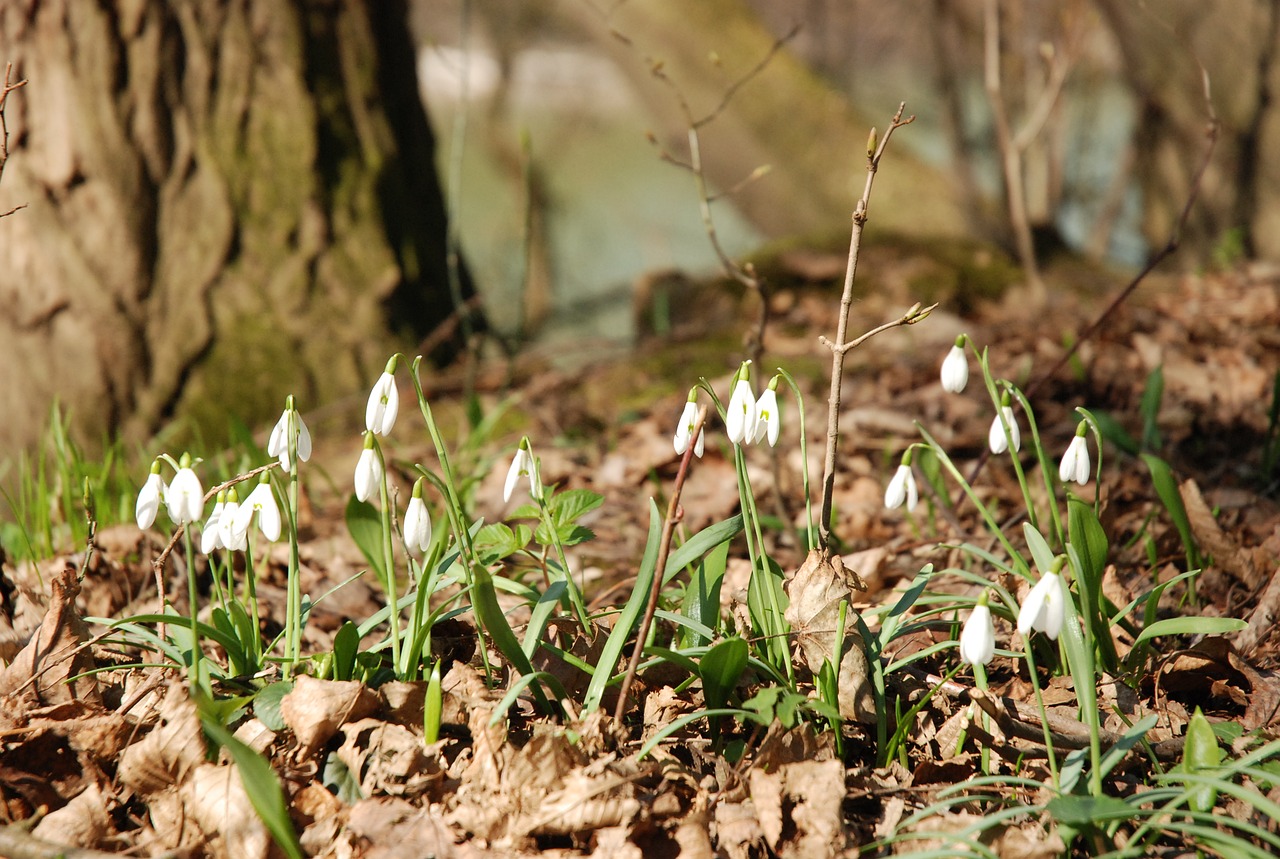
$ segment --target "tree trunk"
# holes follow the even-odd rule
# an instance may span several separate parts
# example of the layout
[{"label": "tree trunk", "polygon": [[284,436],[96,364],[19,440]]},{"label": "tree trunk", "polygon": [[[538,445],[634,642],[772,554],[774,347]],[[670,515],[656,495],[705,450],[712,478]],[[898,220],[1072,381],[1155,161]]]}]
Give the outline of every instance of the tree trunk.
[{"label": "tree trunk", "polygon": [[9,59],[29,84],[8,100],[11,157],[0,190],[0,205],[30,204],[0,225],[0,349],[0,452],[33,442],[55,397],[71,407],[80,430],[123,429],[128,437],[143,438],[178,418],[193,420],[220,435],[230,414],[252,423],[278,413],[287,393],[296,393],[303,408],[367,387],[391,352],[432,329],[454,311],[445,275],[445,212],[434,172],[432,136],[419,99],[404,4],[350,0],[150,0],[85,3],[74,0],[9,0],[0,11],[0,60]]}]

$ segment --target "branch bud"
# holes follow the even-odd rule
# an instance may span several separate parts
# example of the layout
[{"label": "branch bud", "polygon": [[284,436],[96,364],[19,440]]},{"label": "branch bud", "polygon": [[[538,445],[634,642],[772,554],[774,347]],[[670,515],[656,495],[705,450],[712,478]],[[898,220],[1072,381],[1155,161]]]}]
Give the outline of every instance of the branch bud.
[{"label": "branch bud", "polygon": [[874,126],[870,131],[867,143],[867,154],[868,158],[874,157],[877,147],[877,131]]}]

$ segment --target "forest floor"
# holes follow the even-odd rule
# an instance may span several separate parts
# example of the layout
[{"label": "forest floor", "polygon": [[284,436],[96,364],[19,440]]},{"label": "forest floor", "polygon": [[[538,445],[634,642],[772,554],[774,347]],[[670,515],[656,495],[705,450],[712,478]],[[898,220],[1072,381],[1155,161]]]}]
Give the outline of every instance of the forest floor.
[{"label": "forest floor", "polygon": [[[844,721],[838,735],[824,722],[690,721],[642,759],[639,748],[655,731],[704,706],[703,688],[669,662],[639,675],[620,724],[608,695],[601,710],[551,719],[536,714],[526,692],[504,720],[489,719],[513,678],[501,671],[487,684],[468,612],[438,629],[432,647],[444,661],[442,731],[436,743],[423,742],[424,683],[298,680],[274,705],[236,698],[277,679],[216,686],[235,734],[272,763],[305,853],[324,856],[818,857],[936,850],[959,856],[958,838],[1008,858],[1063,855],[1062,829],[1045,813],[1046,738],[1064,751],[1083,742],[1071,678],[1044,676],[1045,725],[1009,622],[996,624],[1001,652],[989,666],[990,692],[980,696],[951,648],[939,648],[894,674],[888,692],[909,728],[890,762],[878,757],[875,718]],[[1032,398],[1041,440],[1055,461],[1076,430],[1078,406],[1105,413],[1171,465],[1194,540],[1206,560],[1191,603],[1185,579],[1164,591],[1158,613],[1241,618],[1249,627],[1224,637],[1168,636],[1132,675],[1098,683],[1110,743],[1141,715],[1155,714],[1147,752],[1115,769],[1108,790],[1133,792],[1146,768],[1176,764],[1194,710],[1252,737],[1274,737],[1279,726],[1280,507],[1272,408],[1280,355],[1280,270],[1255,264],[1223,273],[1151,277]],[[166,541],[131,524],[103,527],[81,583],[82,553],[2,568],[0,695],[0,856],[54,856],[53,843],[137,855],[279,855],[225,753],[212,757],[181,672],[167,666],[130,667],[141,653],[80,619],[129,617],[159,610],[151,563]],[[1001,551],[953,482],[942,499],[925,484],[914,515],[883,508],[884,489],[901,453],[926,427],[967,475],[982,461],[993,411],[979,377],[959,396],[941,391],[938,363],[961,331],[989,350],[992,373],[1027,389],[1098,315],[1123,278],[1084,288],[1058,288],[1050,271],[1050,296],[943,302],[928,320],[872,339],[846,361],[833,532],[844,561],[868,586],[850,594],[852,609],[882,620],[927,563],[935,567],[929,591],[972,597],[978,590],[962,569],[996,577],[954,547],[964,543]],[[543,483],[598,491],[605,502],[581,521],[596,535],[568,552],[594,612],[625,602],[649,532],[649,497],[664,510],[678,463],[670,442],[687,390],[704,375],[725,399],[751,303],[709,301],[666,337],[609,362],[526,355],[507,389],[499,365],[481,373],[482,406],[498,426],[457,460],[474,477],[474,514],[495,522],[516,505],[502,503],[503,478],[517,438],[526,433],[542,461]],[[1102,592],[1118,607],[1187,569],[1185,544],[1142,459],[1107,446],[1101,478],[1080,493],[1097,499],[1111,548]],[[775,293],[759,379],[784,366],[805,392],[809,465],[816,487],[825,432],[828,355],[816,338],[833,333],[838,294],[824,278],[844,261],[802,254],[789,263],[793,284]],[[369,566],[342,519],[359,442],[325,439],[316,429],[318,472],[333,478],[306,484],[299,523],[302,590],[320,595]],[[746,450],[752,483],[763,513],[780,524],[804,522],[797,412],[784,384],[782,441]],[[682,493],[684,538],[737,512],[740,501],[731,450],[717,424]],[[305,654],[327,653],[343,620],[369,618],[383,603],[379,586],[366,575],[317,602],[302,645]],[[1007,456],[987,460],[973,485],[1008,533],[1022,533],[1023,495]],[[853,311],[855,327],[896,319],[909,304],[910,265],[902,262]],[[934,619],[891,641],[884,658],[900,661],[953,637],[964,612]],[[288,547],[275,545],[257,590],[271,635],[283,617]],[[722,592],[725,617],[740,617],[750,566],[740,539],[732,544]],[[947,792],[984,771],[1008,775],[1003,803],[946,802]],[[392,472],[403,479],[414,462],[435,463],[425,432],[397,429]],[[767,540],[771,555],[791,578],[805,560],[798,529],[776,526]],[[598,660],[603,637],[557,621],[546,633],[583,661]],[[443,375],[425,384],[446,433],[466,426]],[[1223,796],[1217,812],[1277,830],[1246,803]],[[579,695],[587,675],[543,657],[539,662]],[[185,607],[185,567],[170,557],[170,598]],[[974,829],[974,822],[1015,800],[1029,810]],[[732,700],[750,700],[762,680],[747,671]],[[1149,380],[1158,367],[1164,375],[1156,412]],[[980,744],[979,698],[992,733]],[[509,616],[518,631],[529,612],[517,606]],[[1024,445],[1022,464],[1036,476],[1035,458]],[[407,398],[399,421],[418,417]],[[1172,840],[1167,855],[1191,850]]]}]

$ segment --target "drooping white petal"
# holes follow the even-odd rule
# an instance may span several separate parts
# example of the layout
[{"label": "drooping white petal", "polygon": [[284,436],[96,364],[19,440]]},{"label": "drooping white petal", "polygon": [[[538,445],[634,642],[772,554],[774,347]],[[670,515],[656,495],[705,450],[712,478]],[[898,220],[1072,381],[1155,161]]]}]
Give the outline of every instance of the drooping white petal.
[{"label": "drooping white petal", "polygon": [[973,610],[961,633],[959,644],[960,659],[969,664],[988,664],[994,656],[995,643],[992,616],[988,606],[979,604]]},{"label": "drooping white petal", "polygon": [[1082,485],[1088,484],[1091,476],[1090,458],[1085,436],[1078,435],[1073,438],[1063,456],[1060,464],[1059,473],[1060,480],[1065,483],[1073,480]]},{"label": "drooping white petal", "polygon": [[151,472],[138,494],[135,509],[135,516],[138,527],[143,530],[149,529],[153,525],[160,507],[164,500],[167,489],[159,473]]},{"label": "drooping white petal", "polygon": [[[520,478],[530,476],[530,452],[522,446],[517,451],[511,463],[505,480],[503,497],[505,502],[509,501]],[[532,490],[532,479],[530,478],[531,492]]]},{"label": "drooping white petal", "polygon": [[371,390],[366,408],[366,428],[371,432],[385,436],[389,434],[394,425],[398,413],[399,399],[395,378],[391,373],[384,371]]},{"label": "drooping white petal", "polygon": [[227,500],[218,524],[218,542],[224,548],[231,551],[243,551],[247,546],[247,532],[249,525],[249,521],[245,521],[243,529],[237,530],[236,526],[240,505],[236,500]]},{"label": "drooping white petal", "polygon": [[969,375],[969,369],[964,349],[958,345],[953,345],[942,363],[940,376],[943,389],[952,393],[960,393],[966,387]]},{"label": "drooping white petal", "polygon": [[691,440],[692,432],[697,417],[697,404],[692,401],[686,401],[684,408],[680,416],[673,439],[673,447],[677,456],[682,456],[687,449]]},{"label": "drooping white petal", "polygon": [[403,524],[405,544],[409,552],[418,556],[425,554],[430,545],[432,537],[432,527],[431,520],[424,501],[421,497],[414,496],[410,498],[406,511]]},{"label": "drooping white petal", "polygon": [[1008,426],[1008,433],[1007,437],[999,413],[993,420],[989,433],[989,446],[992,453],[997,455],[1006,452],[1011,446],[1014,452],[1020,451],[1020,432],[1011,406],[1002,406],[1001,411]]},{"label": "drooping white petal", "polygon": [[201,552],[207,555],[213,550],[221,547],[220,534],[220,519],[225,510],[225,502],[219,500],[214,507],[204,524],[201,537]]},{"label": "drooping white petal", "polygon": [[757,428],[752,443],[757,443],[767,435],[771,447],[775,446],[780,434],[780,417],[778,413],[778,405],[775,391],[768,387],[756,402],[757,422]]},{"label": "drooping white petal", "polygon": [[297,437],[296,444],[297,454],[300,461],[309,461],[312,451],[311,436],[300,414],[294,410],[286,409],[274,427],[268,440],[267,451],[268,455],[278,458],[284,471],[289,474],[292,470],[292,464],[289,459],[289,426],[291,415],[295,422]]},{"label": "drooping white petal", "polygon": [[918,492],[911,466],[904,464],[900,464],[885,491],[885,506],[889,509],[894,509],[906,503],[908,511],[913,510],[918,502]]},{"label": "drooping white petal", "polygon": [[1056,640],[1061,630],[1065,612],[1064,602],[1065,597],[1060,576],[1050,571],[1030,591],[1019,612],[1017,626],[1019,633],[1025,636],[1034,630],[1043,632],[1052,640]]},{"label": "drooping white petal", "polygon": [[199,521],[203,512],[203,489],[198,477],[190,467],[183,467],[177,472],[166,493],[166,505],[170,519],[178,525]]},{"label": "drooping white petal", "polygon": [[748,444],[755,438],[757,423],[756,403],[749,381],[740,378],[735,385],[726,412],[726,430],[729,440],[734,444]]},{"label": "drooping white petal", "polygon": [[354,483],[356,496],[360,501],[367,502],[378,493],[383,474],[381,464],[375,450],[371,448],[364,448],[361,453],[355,470]]},{"label": "drooping white petal", "polygon": [[282,528],[281,515],[270,483],[259,482],[241,505],[237,514],[236,530],[246,535],[255,514],[259,529],[269,541],[274,542],[279,539]]}]

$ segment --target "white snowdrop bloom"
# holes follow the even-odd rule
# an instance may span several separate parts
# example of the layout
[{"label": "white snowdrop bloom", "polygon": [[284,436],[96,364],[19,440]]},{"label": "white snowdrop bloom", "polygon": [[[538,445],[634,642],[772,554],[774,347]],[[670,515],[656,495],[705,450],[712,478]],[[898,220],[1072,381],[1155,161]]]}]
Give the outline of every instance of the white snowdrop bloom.
[{"label": "white snowdrop bloom", "polygon": [[151,471],[139,492],[135,507],[135,516],[138,527],[143,530],[149,529],[153,525],[161,505],[164,501],[167,489],[160,475],[160,463],[158,459],[152,466]]},{"label": "white snowdrop bloom", "polygon": [[1073,438],[1061,459],[1059,471],[1060,480],[1064,483],[1074,480],[1082,486],[1088,483],[1091,477],[1091,468],[1090,457],[1083,429],[1084,423]]},{"label": "white snowdrop bloom", "polygon": [[384,371],[371,390],[366,407],[366,427],[368,431],[385,436],[389,434],[394,425],[398,413],[399,397],[394,375],[397,360],[393,357],[388,363]]},{"label": "white snowdrop bloom", "polygon": [[[999,413],[994,419],[989,432],[989,446],[992,453],[997,455],[1006,452],[1011,446],[1014,452],[1018,452],[1020,448],[1020,432],[1011,405],[1003,404],[1000,410],[1004,417],[1003,424]],[[1005,432],[1004,423],[1008,423],[1008,436]]]},{"label": "white snowdrop bloom", "polygon": [[912,511],[918,502],[918,491],[911,466],[907,463],[901,463],[898,467],[894,475],[886,488],[884,499],[886,508],[894,509],[906,503],[907,510]]},{"label": "white snowdrop bloom", "polygon": [[1044,632],[1051,640],[1056,640],[1061,630],[1065,614],[1065,595],[1062,580],[1057,572],[1049,572],[1030,591],[1019,612],[1017,622],[1018,632],[1026,637],[1032,630]]},{"label": "white snowdrop bloom", "polygon": [[775,446],[780,434],[780,420],[776,392],[772,386],[764,391],[756,402],[757,426],[752,443],[759,443],[761,439],[767,436],[770,446]]},{"label": "white snowdrop bloom", "polygon": [[235,526],[239,506],[237,490],[233,487],[227,491],[227,499],[221,516],[218,523],[218,542],[221,547],[231,551],[244,551],[247,547],[247,529],[237,532]]},{"label": "white snowdrop bloom", "polygon": [[222,543],[220,537],[220,520],[225,510],[226,491],[219,493],[214,507],[205,522],[202,530],[200,547],[202,553],[207,555],[216,548],[222,548]]},{"label": "white snowdrop bloom", "polygon": [[959,651],[962,661],[971,665],[981,664],[986,665],[993,659],[995,646],[994,627],[990,609],[984,601],[976,605],[962,630],[959,642]]},{"label": "white snowdrop bloom", "polygon": [[755,437],[757,422],[757,414],[756,403],[749,380],[741,377],[735,384],[726,412],[726,430],[729,440],[734,444],[749,444]]},{"label": "white snowdrop bloom", "polygon": [[531,498],[537,499],[540,491],[533,474],[533,462],[527,439],[523,439],[509,467],[504,486],[503,501],[509,502],[517,484],[522,477],[528,478]]},{"label": "white snowdrop bloom", "polygon": [[269,541],[274,542],[279,539],[282,528],[281,515],[269,479],[262,479],[239,506],[232,527],[235,537],[246,539],[252,523],[256,515],[259,530]]},{"label": "white snowdrop bloom", "polygon": [[360,456],[355,470],[354,481],[356,497],[363,502],[367,502],[378,493],[383,477],[383,470],[382,465],[374,446],[373,434],[371,430],[365,434],[365,444]]},{"label": "white snowdrop bloom", "polygon": [[[178,525],[183,525],[200,520],[203,514],[204,492],[199,479],[188,463],[180,468],[168,487],[165,498],[168,513],[171,520]],[[189,458],[184,455],[183,462],[189,463]]]},{"label": "white snowdrop bloom", "polygon": [[432,525],[429,513],[421,496],[420,481],[415,486],[414,494],[410,499],[407,506],[403,522],[403,534],[407,550],[412,554],[420,557],[426,553],[431,543],[432,537]]},{"label": "white snowdrop bloom", "polygon": [[309,430],[294,406],[293,397],[289,395],[285,409],[270,435],[267,447],[268,455],[278,458],[285,473],[292,473],[292,464],[289,459],[290,424],[292,419],[295,428],[297,457],[301,461],[308,461],[312,453],[312,442]]},{"label": "white snowdrop bloom", "polygon": [[969,376],[969,369],[964,348],[965,335],[960,335],[945,357],[941,367],[941,383],[944,390],[953,393],[960,393],[965,389]]},{"label": "white snowdrop bloom", "polygon": [[[688,400],[685,405],[680,417],[673,440],[673,447],[676,454],[681,457],[689,446],[690,440],[697,417],[697,404],[695,400]],[[705,439],[705,430],[700,430],[694,449],[695,455],[699,457],[703,455]]]}]

